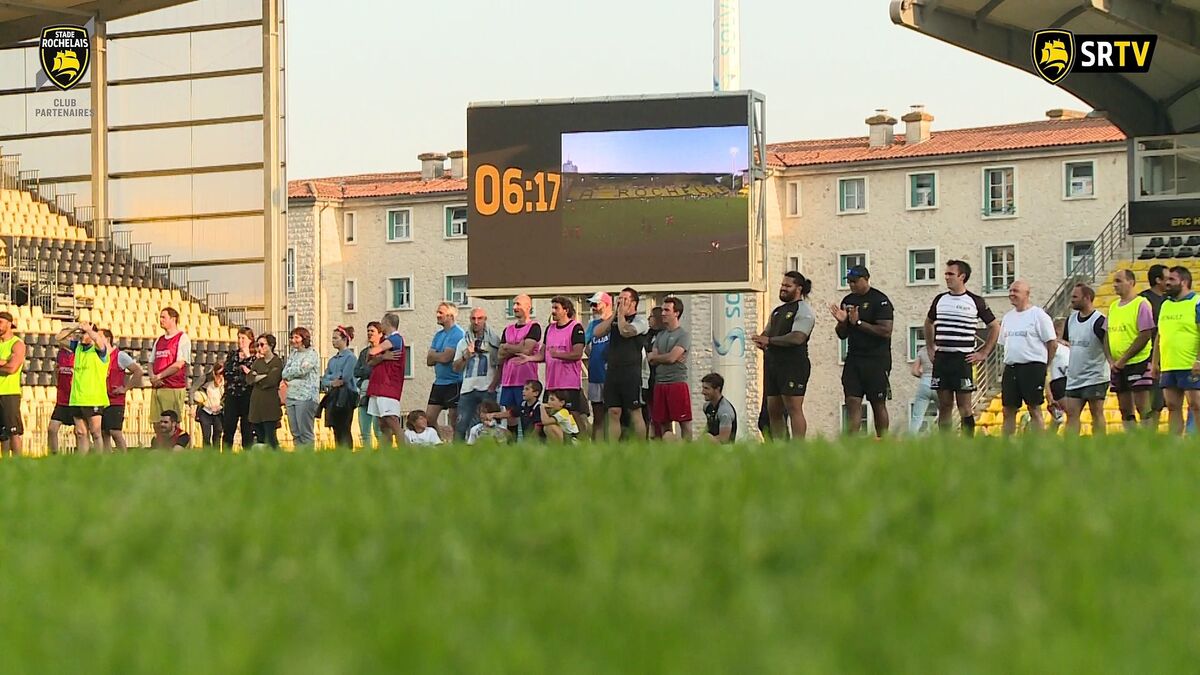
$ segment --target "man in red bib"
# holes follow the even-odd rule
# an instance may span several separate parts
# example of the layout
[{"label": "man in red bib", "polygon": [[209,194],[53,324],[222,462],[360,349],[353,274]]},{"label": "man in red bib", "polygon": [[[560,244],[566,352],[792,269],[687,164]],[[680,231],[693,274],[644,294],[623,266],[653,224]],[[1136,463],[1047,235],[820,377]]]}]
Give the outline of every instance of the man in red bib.
[{"label": "man in red bib", "polygon": [[151,422],[157,422],[165,410],[179,411],[186,409],[187,366],[191,359],[191,342],[189,336],[178,328],[179,312],[170,306],[160,311],[160,325],[164,331],[164,335],[159,337],[156,342],[151,372],[150,384],[153,389],[150,414]]}]

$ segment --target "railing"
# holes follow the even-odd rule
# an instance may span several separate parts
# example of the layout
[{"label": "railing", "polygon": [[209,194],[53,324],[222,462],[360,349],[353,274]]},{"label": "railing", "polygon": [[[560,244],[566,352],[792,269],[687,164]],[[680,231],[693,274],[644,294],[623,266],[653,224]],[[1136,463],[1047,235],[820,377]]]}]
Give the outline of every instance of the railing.
[{"label": "railing", "polygon": [[[1043,309],[1055,320],[1065,318],[1069,312],[1071,291],[1077,283],[1085,283],[1094,286],[1101,275],[1107,275],[1109,266],[1117,259],[1126,259],[1133,256],[1133,238],[1128,234],[1127,207],[1123,205],[1116,213],[1093,242],[1090,253],[1079,258],[1071,270],[1043,305]],[[999,385],[1003,370],[1003,346],[998,346],[984,363],[977,366],[976,389],[973,398],[973,405],[977,411],[987,406]]]},{"label": "railing", "polygon": [[20,189],[20,154],[12,154],[0,156],[0,188],[12,190]]}]

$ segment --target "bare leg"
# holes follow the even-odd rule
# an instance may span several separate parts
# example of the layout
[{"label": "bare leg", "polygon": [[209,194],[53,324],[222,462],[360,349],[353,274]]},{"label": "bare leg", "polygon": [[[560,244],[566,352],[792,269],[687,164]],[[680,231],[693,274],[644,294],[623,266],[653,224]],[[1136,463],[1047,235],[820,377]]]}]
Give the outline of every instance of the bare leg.
[{"label": "bare leg", "polygon": [[79,418],[74,418],[74,431],[76,439],[76,451],[81,454],[88,454],[90,447],[89,425],[87,420]]},{"label": "bare leg", "polygon": [[114,442],[117,449],[123,452],[127,451],[127,443],[122,430],[118,430],[114,431],[106,432]]},{"label": "bare leg", "polygon": [[1016,425],[1016,417],[1019,409],[1005,406],[1003,409],[1003,420],[1002,431],[1005,436],[1011,436],[1015,433]]},{"label": "bare leg", "polygon": [[630,427],[633,434],[632,438],[639,440],[647,440],[647,426],[641,414],[640,409],[630,411]]},{"label": "bare leg", "polygon": [[589,420],[588,416],[579,411],[573,412],[571,414],[579,430],[578,438],[584,439],[591,433]]},{"label": "bare leg", "polygon": [[862,408],[863,399],[860,397],[845,396],[845,401],[847,412],[847,433],[851,435],[857,434],[861,431]]},{"label": "bare leg", "polygon": [[554,424],[543,427],[543,431],[546,433],[547,439],[555,443],[562,444],[565,439],[563,430],[559,425]]},{"label": "bare leg", "polygon": [[1144,409],[1135,406],[1135,392],[1117,392],[1118,406],[1125,430],[1128,431],[1135,429],[1137,425],[1136,416],[1138,411]]},{"label": "bare leg", "polygon": [[881,438],[888,432],[890,425],[890,419],[886,400],[870,402],[873,414],[875,425],[875,432],[877,437]]},{"label": "bare leg", "polygon": [[55,455],[59,454],[59,434],[61,422],[55,420],[51,420],[47,429],[47,443],[50,454]]},{"label": "bare leg", "polygon": [[782,401],[787,410],[790,421],[792,440],[800,440],[805,438],[807,429],[807,424],[803,409],[804,396],[782,396]]},{"label": "bare leg", "polygon": [[438,434],[444,438],[443,429],[439,423],[439,419],[443,408],[438,405],[429,404],[426,409],[426,413],[428,420],[428,424],[436,430]]},{"label": "bare leg", "polygon": [[1132,395],[1135,411],[1144,427],[1148,424],[1152,416],[1149,412],[1151,393],[1149,390],[1135,390]]},{"label": "bare leg", "polygon": [[607,427],[605,422],[606,410],[602,404],[596,404],[591,404],[592,410],[592,419],[596,421],[592,428],[592,435],[593,441],[599,441],[604,437]]},{"label": "bare leg", "polygon": [[1168,412],[1168,423],[1169,433],[1173,435],[1182,435],[1184,432],[1184,423],[1182,406],[1184,397],[1182,390],[1173,388],[1163,388],[1164,401]]},{"label": "bare leg", "polygon": [[1081,413],[1085,402],[1081,399],[1072,398],[1068,397],[1063,400],[1064,409],[1067,416],[1066,425],[1065,424],[1067,433],[1078,436],[1080,432],[1081,422]]},{"label": "bare leg", "polygon": [[770,425],[770,432],[773,441],[781,441],[786,440],[786,435],[784,427],[784,413],[786,409],[783,400],[782,396],[769,396],[767,402],[768,414]]},{"label": "bare leg", "polygon": [[953,425],[953,413],[955,405],[955,393],[950,391],[936,390],[938,407],[938,425],[941,430],[946,431],[952,429]]},{"label": "bare leg", "polygon": [[608,408],[607,413],[608,439],[617,440],[621,438],[621,419],[622,409],[618,407],[613,408]]},{"label": "bare leg", "polygon": [[[963,422],[963,432],[969,436],[974,436],[974,413],[972,399],[972,392],[965,392],[959,391],[954,395],[960,417]],[[969,425],[966,420],[970,420]]]},{"label": "bare leg", "polygon": [[1088,401],[1088,406],[1091,412],[1092,420],[1092,435],[1106,435],[1107,431],[1107,422],[1104,413],[1104,399],[1095,399]]},{"label": "bare leg", "polygon": [[1028,408],[1030,420],[1028,430],[1030,433],[1039,434],[1044,431],[1044,418],[1042,406],[1037,406],[1029,405]]},{"label": "bare leg", "polygon": [[688,421],[679,423],[680,429],[680,435],[682,439],[689,442],[693,440],[692,422]]},{"label": "bare leg", "polygon": [[13,435],[10,439],[10,447],[13,456],[23,456],[23,435]]}]

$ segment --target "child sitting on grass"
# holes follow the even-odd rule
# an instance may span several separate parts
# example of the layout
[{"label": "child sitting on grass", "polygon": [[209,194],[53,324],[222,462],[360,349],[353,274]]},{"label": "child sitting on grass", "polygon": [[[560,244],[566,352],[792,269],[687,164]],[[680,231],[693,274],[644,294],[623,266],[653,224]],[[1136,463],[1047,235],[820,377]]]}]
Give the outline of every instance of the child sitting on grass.
[{"label": "child sitting on grass", "polygon": [[408,444],[417,445],[438,445],[442,443],[442,439],[438,434],[437,430],[429,426],[426,413],[421,410],[413,410],[407,417],[406,423],[405,440]]},{"label": "child sitting on grass", "polygon": [[546,402],[542,407],[541,415],[542,427],[547,438],[559,443],[569,442],[573,443],[577,442],[579,429],[569,411],[565,409],[567,394],[560,390],[550,390]]},{"label": "child sitting on grass", "polygon": [[[541,411],[542,407],[540,401],[544,389],[539,380],[531,379],[524,386],[522,392],[523,399],[519,410],[514,413],[517,424],[513,439],[514,441],[520,439],[525,440],[544,439],[545,435],[542,429]],[[515,435],[519,432],[519,436]]]},{"label": "child sitting on grass", "polygon": [[478,418],[482,421],[471,427],[467,434],[466,441],[469,446],[482,441],[491,441],[499,443],[507,442],[509,435],[505,426],[501,421],[503,414],[497,402],[485,399],[478,405]]}]

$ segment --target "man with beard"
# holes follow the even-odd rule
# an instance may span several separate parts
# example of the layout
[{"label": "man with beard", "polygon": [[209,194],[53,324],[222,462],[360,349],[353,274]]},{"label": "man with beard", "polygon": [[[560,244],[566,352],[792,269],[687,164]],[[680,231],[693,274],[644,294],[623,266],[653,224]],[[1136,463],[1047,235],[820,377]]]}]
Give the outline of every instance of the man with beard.
[{"label": "man with beard", "polygon": [[620,437],[623,413],[629,413],[629,423],[633,439],[644,439],[646,435],[646,426],[640,410],[643,406],[641,368],[644,357],[645,336],[649,328],[646,316],[638,312],[639,294],[634,288],[626,287],[620,292],[613,316],[597,325],[592,333],[596,336],[610,335],[606,379],[603,395],[608,417],[608,437],[614,440]]},{"label": "man with beard", "polygon": [[1067,433],[1079,434],[1080,418],[1085,401],[1091,411],[1093,426],[1093,435],[1102,435],[1107,431],[1103,408],[1111,377],[1107,349],[1107,322],[1105,317],[1093,308],[1095,293],[1089,286],[1079,283],[1073,288],[1070,301],[1073,310],[1065,325],[1063,339],[1071,348],[1067,377],[1065,405],[1067,417]]},{"label": "man with beard", "polygon": [[515,361],[545,362],[546,392],[547,401],[551,394],[555,394],[574,421],[577,434],[588,434],[587,421],[590,411],[582,391],[582,360],[585,344],[585,332],[581,323],[577,320],[573,302],[564,296],[555,296],[551,301],[551,321],[545,329],[542,347],[532,356],[516,356]]},{"label": "man with beard", "polygon": [[1148,298],[1135,294],[1136,278],[1130,270],[1122,269],[1114,275],[1113,286],[1119,298],[1111,303],[1106,317],[1109,323],[1108,338],[1109,355],[1113,358],[1111,390],[1116,393],[1125,430],[1136,429],[1139,414],[1143,424],[1148,426],[1157,413],[1150,408],[1151,390],[1155,381],[1150,376],[1152,341],[1155,330],[1154,311]]},{"label": "man with beard", "polygon": [[811,369],[808,351],[808,343],[815,324],[815,316],[807,300],[813,284],[798,271],[785,273],[780,287],[779,298],[783,303],[773,311],[765,333],[752,335],[752,342],[764,353],[764,394],[766,395],[772,438],[778,440],[784,439],[784,415],[788,415],[792,439],[805,438],[807,426],[803,410],[803,404]]},{"label": "man with beard", "polygon": [[891,339],[893,325],[894,309],[888,296],[871,286],[869,270],[864,266],[856,265],[847,270],[846,280],[851,292],[844,297],[840,305],[830,305],[830,311],[837,322],[836,331],[838,337],[847,340],[848,348],[843,368],[842,382],[850,435],[858,433],[862,418],[862,406],[865,398],[872,408],[876,435],[882,437],[889,428],[887,401],[890,397]]},{"label": "man with beard", "polygon": [[1183,405],[1185,397],[1192,412],[1200,410],[1200,326],[1200,300],[1192,289],[1192,278],[1188,269],[1181,266],[1171,267],[1166,276],[1166,297],[1159,314],[1158,339],[1153,349],[1152,377],[1159,374],[1169,418],[1169,432],[1181,436],[1184,432]]}]

